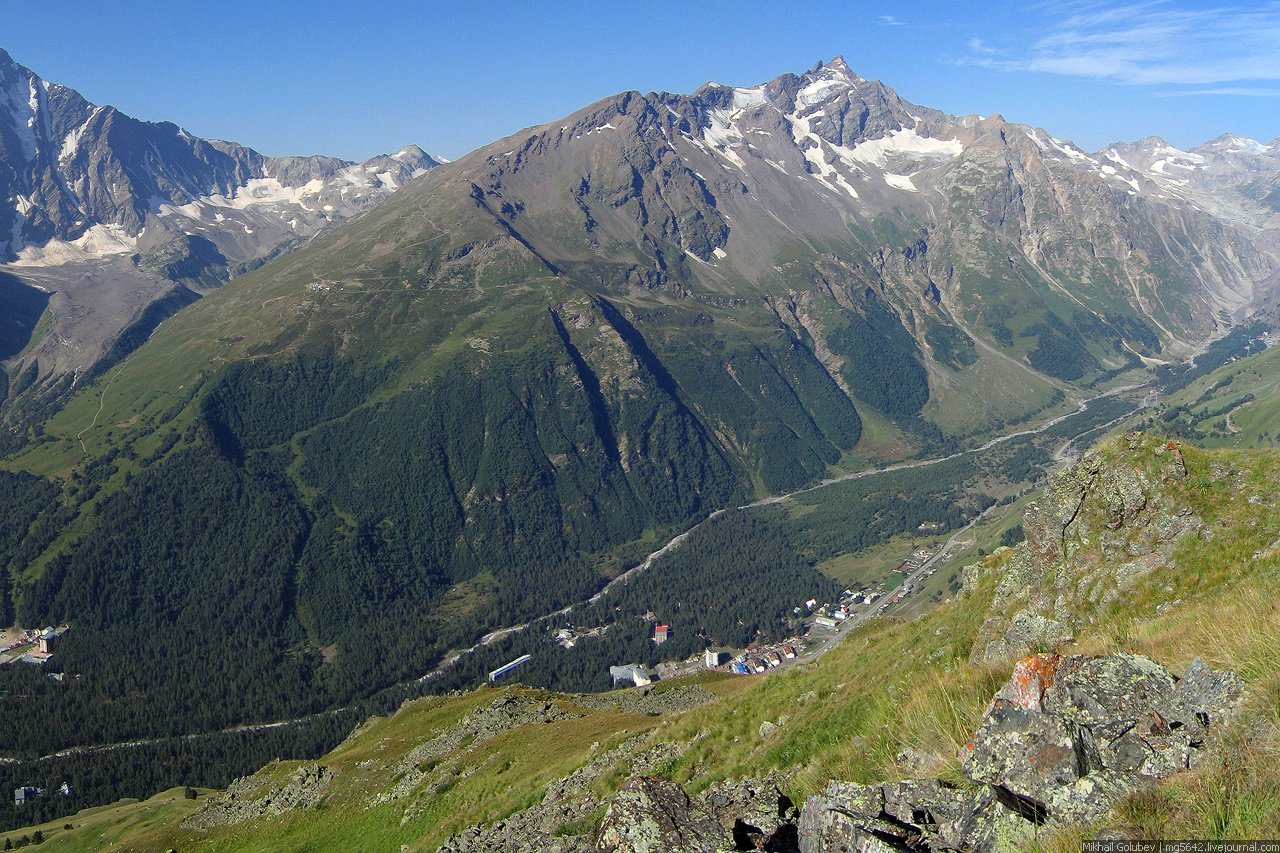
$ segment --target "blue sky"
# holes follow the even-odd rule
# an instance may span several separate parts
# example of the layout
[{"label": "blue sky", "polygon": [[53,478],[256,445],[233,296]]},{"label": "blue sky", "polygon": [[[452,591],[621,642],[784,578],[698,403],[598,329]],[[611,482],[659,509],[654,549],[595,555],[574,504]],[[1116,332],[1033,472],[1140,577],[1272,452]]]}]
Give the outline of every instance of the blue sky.
[{"label": "blue sky", "polygon": [[1267,141],[1280,135],[1280,2],[1108,2],[1049,0],[1022,2],[734,2],[470,2],[222,0],[207,2],[8,0],[0,33],[0,46],[47,79],[73,86],[95,102],[110,103],[142,119],[175,121],[198,135],[237,140],[269,154],[328,153],[357,160],[413,142],[450,158],[524,127],[556,119],[599,98],[627,89],[690,92],[707,80],[749,86],[839,54],[862,76],[881,79],[912,101],[956,113],[1000,113],[1008,119],[1041,126],[1092,151],[1113,140],[1158,135],[1187,148],[1229,131]]}]

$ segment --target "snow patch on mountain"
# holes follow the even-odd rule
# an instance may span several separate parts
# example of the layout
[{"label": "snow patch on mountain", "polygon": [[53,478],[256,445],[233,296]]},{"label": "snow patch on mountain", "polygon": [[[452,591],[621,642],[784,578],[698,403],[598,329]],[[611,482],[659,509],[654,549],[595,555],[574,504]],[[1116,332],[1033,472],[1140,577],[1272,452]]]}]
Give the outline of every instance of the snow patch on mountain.
[{"label": "snow patch on mountain", "polygon": [[903,128],[877,139],[863,141],[851,149],[843,149],[852,160],[882,168],[886,166],[891,158],[909,158],[921,160],[929,159],[941,161],[953,159],[963,153],[963,144],[958,140],[945,140],[919,135],[916,130]]},{"label": "snow patch on mountain", "polygon": [[64,165],[74,157],[79,149],[81,140],[86,129],[98,113],[101,108],[95,108],[89,119],[69,132],[64,139],[60,150],[59,163]]},{"label": "snow patch on mountain", "polygon": [[796,97],[796,105],[799,110],[803,110],[822,102],[837,91],[849,88],[848,80],[829,78],[815,81],[798,90]]},{"label": "snow patch on mountain", "polygon": [[811,132],[808,118],[797,116],[790,116],[793,138],[808,163],[817,171],[817,175],[810,170],[811,176],[821,184],[834,192],[845,191],[854,199],[860,198],[857,191],[826,157],[826,150],[840,148],[831,145],[817,135]]},{"label": "snow patch on mountain", "polygon": [[733,113],[770,103],[764,85],[751,88],[734,88],[731,109]]},{"label": "snow patch on mountain", "polygon": [[32,103],[33,98],[23,85],[25,81],[18,75],[3,93],[8,113],[13,116],[12,128],[18,140],[25,163],[35,159],[37,140],[35,129],[35,113],[38,108],[38,102]]},{"label": "snow patch on mountain", "polygon": [[184,205],[160,204],[155,211],[162,216],[178,214],[195,219],[207,219],[205,207],[215,207],[242,210],[255,206],[276,205],[295,205],[306,210],[311,210],[303,200],[309,196],[317,195],[324,187],[324,181],[313,180],[300,187],[286,187],[277,178],[268,177],[250,180],[231,195],[216,194],[199,197]]},{"label": "snow patch on mountain", "polygon": [[1275,146],[1265,144],[1253,139],[1232,134],[1224,134],[1202,147],[1228,154],[1254,154],[1259,155],[1271,152]]},{"label": "snow patch on mountain", "polygon": [[739,154],[733,150],[733,146],[741,146],[744,140],[730,113],[724,110],[711,110],[708,116],[709,122],[703,129],[703,137],[710,146],[711,151],[731,163],[740,170],[745,170],[745,163]]},{"label": "snow patch on mountain", "polygon": [[912,181],[910,176],[897,174],[885,173],[883,176],[885,183],[894,188],[910,192],[918,192],[918,190]]},{"label": "snow patch on mountain", "polygon": [[18,259],[10,265],[17,267],[43,267],[56,266],[70,262],[90,260],[135,252],[138,243],[123,227],[113,224],[91,226],[81,237],[70,241],[52,240],[42,246],[27,246],[18,253]]},{"label": "snow patch on mountain", "polygon": [[1105,157],[1131,171],[1137,171],[1136,169],[1115,151],[1115,149],[1111,149],[1105,152]]}]

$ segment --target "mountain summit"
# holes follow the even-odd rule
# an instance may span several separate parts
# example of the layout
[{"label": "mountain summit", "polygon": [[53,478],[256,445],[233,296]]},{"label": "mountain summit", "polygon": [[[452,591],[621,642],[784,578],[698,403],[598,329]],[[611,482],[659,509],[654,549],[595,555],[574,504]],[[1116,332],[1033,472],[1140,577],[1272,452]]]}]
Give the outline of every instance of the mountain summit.
[{"label": "mountain summit", "polygon": [[[0,194],[12,202],[0,215],[0,259],[14,259],[27,245],[38,249],[50,241],[81,242],[80,249],[117,243],[122,251],[135,248],[132,240],[150,230],[136,245],[143,251],[195,224],[210,225],[183,206],[229,208],[248,225],[266,226],[277,237],[284,232],[308,236],[330,222],[341,221],[437,163],[413,145],[395,155],[357,164],[326,157],[266,157],[237,143],[200,139],[169,122],[152,123],[136,120],[109,106],[93,105],[71,88],[45,81],[0,50]],[[279,213],[247,219],[249,208],[289,207],[283,223]],[[265,244],[269,238],[261,235],[254,243]],[[29,252],[28,259],[49,257]]]}]

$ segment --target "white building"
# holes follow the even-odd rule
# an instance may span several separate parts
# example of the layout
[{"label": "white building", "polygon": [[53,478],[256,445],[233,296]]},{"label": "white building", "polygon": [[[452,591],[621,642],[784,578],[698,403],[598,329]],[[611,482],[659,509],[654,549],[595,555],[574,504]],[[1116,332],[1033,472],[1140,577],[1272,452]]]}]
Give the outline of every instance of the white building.
[{"label": "white building", "polygon": [[645,686],[651,684],[652,680],[643,666],[639,664],[629,664],[621,666],[610,666],[610,673],[614,686],[624,682],[628,682],[636,686]]}]

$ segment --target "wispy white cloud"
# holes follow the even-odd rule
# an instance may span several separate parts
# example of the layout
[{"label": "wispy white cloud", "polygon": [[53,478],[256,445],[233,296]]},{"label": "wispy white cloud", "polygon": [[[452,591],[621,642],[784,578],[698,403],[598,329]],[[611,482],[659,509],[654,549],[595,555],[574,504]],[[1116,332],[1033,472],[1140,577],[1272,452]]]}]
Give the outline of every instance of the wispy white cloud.
[{"label": "wispy white cloud", "polygon": [[883,26],[905,26],[905,22],[899,20],[895,17],[891,15],[882,15],[878,17],[878,23]]},{"label": "wispy white cloud", "polygon": [[1274,98],[1280,97],[1280,88],[1252,87],[1211,87],[1207,88],[1184,89],[1159,92],[1154,93],[1161,97],[1185,97],[1202,95],[1219,96],[1240,96]]},{"label": "wispy white cloud", "polygon": [[972,39],[966,63],[1011,70],[1029,71],[1139,85],[1198,87],[1187,94],[1264,94],[1275,89],[1264,85],[1280,80],[1280,2],[1240,5],[1205,6],[1180,0],[1144,0],[1140,2],[1077,2],[1044,3],[1033,10],[1047,20],[1047,26],[1029,49],[996,51],[980,39]]}]

